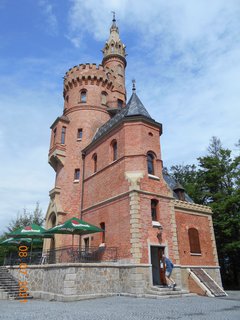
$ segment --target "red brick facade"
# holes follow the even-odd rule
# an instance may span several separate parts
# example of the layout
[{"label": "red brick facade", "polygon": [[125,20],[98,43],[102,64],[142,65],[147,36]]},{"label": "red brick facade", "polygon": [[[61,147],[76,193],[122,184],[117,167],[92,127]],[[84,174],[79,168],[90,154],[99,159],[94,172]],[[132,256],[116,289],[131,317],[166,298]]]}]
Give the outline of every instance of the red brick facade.
[{"label": "red brick facade", "polygon": [[[63,115],[56,120],[51,127],[52,133],[49,155],[49,162],[56,172],[55,188],[50,191],[50,202],[47,214],[47,227],[61,223],[71,217],[75,216],[98,226],[105,222],[105,246],[118,247],[118,258],[129,262],[142,263],[151,263],[151,247],[162,248],[177,266],[218,266],[214,235],[212,225],[211,210],[207,207],[196,205],[191,202],[178,200],[172,189],[165,180],[162,173],[162,160],[160,144],[161,125],[153,120],[139,114],[123,119],[115,124],[98,138],[94,140],[95,133],[116,114],[116,110],[126,108],[125,69],[126,64],[124,47],[117,37],[116,27],[112,26],[109,41],[109,46],[119,42],[122,48],[120,53],[104,51],[103,65],[83,64],[74,67],[67,72],[64,78],[64,106]],[[188,232],[188,228],[194,228],[198,230],[201,249],[201,253],[195,254],[190,252]],[[71,236],[55,235],[55,247],[71,244]],[[102,241],[102,234],[97,234],[90,235],[90,245],[99,246]],[[149,152],[153,155],[154,174],[148,174],[147,156]],[[151,208],[151,200],[157,200],[156,213],[158,221],[152,221]],[[117,143],[117,154],[114,160],[114,143]],[[76,170],[80,170],[80,177],[76,179]],[[46,241],[45,248],[49,247],[50,243]]]}]

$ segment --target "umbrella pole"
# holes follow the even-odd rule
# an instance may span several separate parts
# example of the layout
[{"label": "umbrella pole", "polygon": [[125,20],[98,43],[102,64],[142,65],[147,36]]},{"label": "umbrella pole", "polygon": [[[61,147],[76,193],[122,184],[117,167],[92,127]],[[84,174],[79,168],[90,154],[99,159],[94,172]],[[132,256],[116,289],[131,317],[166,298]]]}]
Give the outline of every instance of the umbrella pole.
[{"label": "umbrella pole", "polygon": [[33,243],[33,239],[32,237],[31,244],[30,257],[30,263],[32,259],[32,249]]}]

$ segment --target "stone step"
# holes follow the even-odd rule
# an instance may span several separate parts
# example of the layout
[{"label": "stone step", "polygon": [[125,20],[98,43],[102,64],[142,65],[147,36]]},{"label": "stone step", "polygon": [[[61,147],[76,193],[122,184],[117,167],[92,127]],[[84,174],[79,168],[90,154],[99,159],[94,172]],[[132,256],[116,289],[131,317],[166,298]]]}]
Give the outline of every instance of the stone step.
[{"label": "stone step", "polygon": [[33,297],[28,293],[27,292],[27,297],[23,297],[19,296],[20,291],[18,290],[20,289],[18,280],[13,277],[8,271],[6,268],[2,267],[0,267],[0,289],[2,290],[6,293],[5,295],[1,290],[1,294],[4,299],[6,298],[6,295],[7,293],[7,297],[8,299],[13,300],[17,300],[32,299]]},{"label": "stone step", "polygon": [[169,294],[163,295],[146,293],[147,294],[143,294],[143,297],[148,298],[159,299],[176,298],[194,296],[196,296],[196,294],[188,293],[180,293],[173,295]]},{"label": "stone step", "polygon": [[2,287],[3,290],[8,292],[15,291],[19,291],[19,287]]},{"label": "stone step", "polygon": [[171,290],[167,291],[161,291],[163,292],[159,291],[151,290],[147,290],[146,294],[151,294],[161,296],[175,296],[188,294],[190,292],[181,290],[175,291]]}]

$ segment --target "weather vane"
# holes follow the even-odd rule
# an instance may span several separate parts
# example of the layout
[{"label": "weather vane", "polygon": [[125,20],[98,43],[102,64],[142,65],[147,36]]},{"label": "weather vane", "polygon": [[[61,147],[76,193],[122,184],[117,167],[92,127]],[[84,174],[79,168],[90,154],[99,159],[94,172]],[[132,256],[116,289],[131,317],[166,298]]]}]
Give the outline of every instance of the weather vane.
[{"label": "weather vane", "polygon": [[135,79],[132,79],[132,91],[135,92],[136,90],[136,85],[135,87],[136,81]]},{"label": "weather vane", "polygon": [[111,11],[111,12],[113,15],[113,20],[111,21],[116,21],[115,16],[116,12],[115,14],[115,11]]}]

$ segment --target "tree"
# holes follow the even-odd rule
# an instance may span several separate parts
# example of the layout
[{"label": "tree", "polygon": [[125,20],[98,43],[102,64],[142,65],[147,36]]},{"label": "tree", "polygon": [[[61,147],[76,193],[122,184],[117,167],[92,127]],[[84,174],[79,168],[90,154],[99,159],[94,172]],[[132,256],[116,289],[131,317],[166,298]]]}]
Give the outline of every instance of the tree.
[{"label": "tree", "polygon": [[26,208],[23,209],[23,213],[21,214],[18,213],[17,218],[12,220],[9,225],[8,227],[8,231],[11,232],[21,227],[23,227],[34,223],[35,224],[42,225],[44,221],[42,210],[39,206],[39,201],[38,203],[37,201],[36,206],[33,212],[28,212]]},{"label": "tree", "polygon": [[219,258],[222,269],[222,277],[227,286],[234,283],[237,287],[240,285],[239,281],[240,267],[240,205],[240,156],[233,157],[231,150],[223,148],[220,140],[214,137],[211,140],[208,150],[208,154],[206,156],[198,158],[200,168],[199,171],[199,184],[201,185],[204,196],[204,204],[210,205],[213,211],[213,221]]}]

